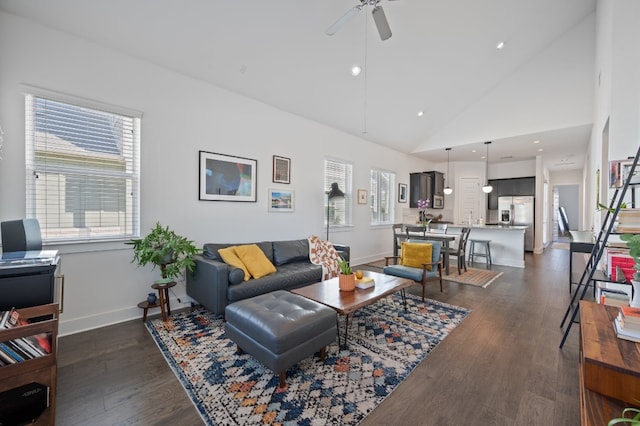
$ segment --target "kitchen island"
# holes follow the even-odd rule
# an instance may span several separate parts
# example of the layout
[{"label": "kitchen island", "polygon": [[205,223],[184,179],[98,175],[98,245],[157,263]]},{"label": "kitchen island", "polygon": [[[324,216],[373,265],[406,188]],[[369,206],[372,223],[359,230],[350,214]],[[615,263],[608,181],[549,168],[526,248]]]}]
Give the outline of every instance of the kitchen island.
[{"label": "kitchen island", "polygon": [[[469,235],[469,239],[490,240],[492,264],[499,265],[523,268],[525,267],[524,254],[524,237],[527,226],[491,225],[485,225],[473,224]],[[468,225],[463,225],[449,224],[447,230],[447,234],[460,234],[463,227]],[[469,243],[467,246],[467,252],[466,256],[468,260]],[[466,266],[474,266],[469,264]]]}]

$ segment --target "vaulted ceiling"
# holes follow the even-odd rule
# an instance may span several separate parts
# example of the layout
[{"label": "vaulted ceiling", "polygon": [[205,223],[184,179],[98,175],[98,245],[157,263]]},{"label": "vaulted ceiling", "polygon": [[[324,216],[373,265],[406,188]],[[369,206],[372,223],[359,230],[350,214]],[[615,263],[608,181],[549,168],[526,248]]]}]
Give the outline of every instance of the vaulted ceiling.
[{"label": "vaulted ceiling", "polygon": [[[367,5],[330,37],[324,31],[360,1],[348,0],[52,0],[0,0],[0,10],[24,17],[129,54],[379,144],[439,162],[446,161],[446,147],[452,147],[451,160],[479,161],[484,152],[483,141],[492,140],[490,161],[520,161],[541,156],[549,170],[581,169],[591,132],[593,109],[595,46],[595,0],[380,0],[393,35],[386,41],[380,40],[371,12],[373,6]],[[364,68],[357,78],[350,74],[354,64]],[[505,42],[502,49],[495,48],[499,42]]]}]

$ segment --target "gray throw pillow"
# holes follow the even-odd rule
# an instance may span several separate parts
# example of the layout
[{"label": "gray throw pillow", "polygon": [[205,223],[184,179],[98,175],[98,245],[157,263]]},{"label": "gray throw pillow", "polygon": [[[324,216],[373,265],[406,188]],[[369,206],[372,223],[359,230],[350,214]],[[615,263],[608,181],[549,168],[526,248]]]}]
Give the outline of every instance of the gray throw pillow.
[{"label": "gray throw pillow", "polygon": [[278,266],[293,262],[301,261],[309,259],[309,247],[307,239],[298,239],[300,240],[280,241],[273,241],[273,252],[274,264]]},{"label": "gray throw pillow", "polygon": [[228,277],[228,281],[230,285],[238,284],[242,282],[244,282],[244,271],[240,268],[231,267],[229,270]]}]

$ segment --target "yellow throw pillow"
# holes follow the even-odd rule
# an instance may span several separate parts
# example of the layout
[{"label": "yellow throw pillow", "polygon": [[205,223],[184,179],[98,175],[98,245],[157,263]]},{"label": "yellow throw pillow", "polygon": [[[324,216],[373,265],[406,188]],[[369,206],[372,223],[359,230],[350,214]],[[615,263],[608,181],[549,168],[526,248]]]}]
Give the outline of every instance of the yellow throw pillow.
[{"label": "yellow throw pillow", "polygon": [[247,268],[240,258],[237,255],[235,251],[235,246],[231,246],[226,248],[217,250],[223,261],[229,265],[242,269],[244,272],[244,281],[250,280],[251,276]]},{"label": "yellow throw pillow", "polygon": [[[401,250],[401,265],[411,267],[422,268],[422,263],[430,263],[432,260],[432,243],[413,243],[403,242]],[[427,270],[432,270],[432,265],[427,266]]]},{"label": "yellow throw pillow", "polygon": [[251,244],[249,245],[242,245],[234,247],[236,254],[244,264],[253,278],[260,278],[270,274],[276,272],[276,268],[266,256],[262,250],[255,244]]}]

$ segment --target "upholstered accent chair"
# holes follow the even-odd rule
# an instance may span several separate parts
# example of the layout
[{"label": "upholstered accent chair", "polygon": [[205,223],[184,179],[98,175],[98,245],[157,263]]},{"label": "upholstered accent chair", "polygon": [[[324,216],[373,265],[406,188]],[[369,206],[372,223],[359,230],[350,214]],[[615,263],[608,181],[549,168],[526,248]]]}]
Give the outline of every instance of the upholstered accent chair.
[{"label": "upholstered accent chair", "polygon": [[404,278],[410,279],[422,285],[422,301],[424,302],[427,282],[432,281],[439,281],[440,285],[440,291],[443,292],[442,279],[442,257],[441,242],[432,240],[413,240],[409,239],[402,243],[401,256],[395,256],[385,257],[385,265],[383,273]]}]

